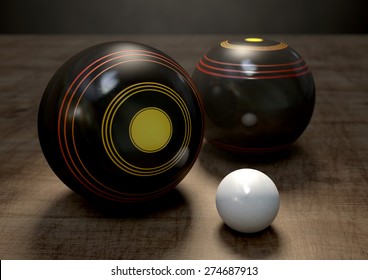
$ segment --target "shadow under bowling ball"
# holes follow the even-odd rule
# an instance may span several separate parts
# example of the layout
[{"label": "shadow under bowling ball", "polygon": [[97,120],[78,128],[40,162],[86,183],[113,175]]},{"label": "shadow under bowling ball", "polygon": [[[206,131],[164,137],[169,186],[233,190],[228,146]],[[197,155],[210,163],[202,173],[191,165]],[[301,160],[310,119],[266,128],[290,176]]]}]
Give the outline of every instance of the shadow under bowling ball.
[{"label": "shadow under bowling ball", "polygon": [[252,166],[252,168],[263,168],[267,166],[271,166],[276,163],[280,164],[282,162],[286,160],[292,159],[293,156],[303,152],[299,146],[295,144],[288,149],[276,153],[261,155],[250,155],[234,154],[225,152],[204,141],[201,152],[198,159],[201,164],[208,173],[218,175],[216,176],[224,177],[231,172],[237,169],[243,168],[248,166]]},{"label": "shadow under bowling ball", "polygon": [[219,229],[218,233],[220,239],[232,253],[236,255],[236,258],[247,259],[272,259],[279,249],[280,245],[280,241],[277,232],[272,226],[270,226],[264,230],[257,233],[247,234],[238,232],[233,230],[225,224],[222,224]]},{"label": "shadow under bowling ball", "polygon": [[160,206],[143,209],[132,209],[126,212],[115,212],[111,209],[97,209],[81,197],[73,193],[69,193],[58,200],[44,213],[34,231],[32,256],[27,257],[31,259],[150,259],[175,258],[175,252],[189,231],[191,222],[191,213],[190,208],[186,200],[178,190],[173,190],[166,198],[167,202],[161,202]]}]

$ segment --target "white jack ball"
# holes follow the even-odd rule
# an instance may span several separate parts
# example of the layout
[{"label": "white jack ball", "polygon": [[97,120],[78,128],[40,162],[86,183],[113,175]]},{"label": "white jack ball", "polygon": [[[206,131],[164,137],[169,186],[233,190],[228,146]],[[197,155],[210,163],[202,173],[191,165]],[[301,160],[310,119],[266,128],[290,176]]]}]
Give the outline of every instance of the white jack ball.
[{"label": "white jack ball", "polygon": [[253,233],[258,232],[268,227],[277,216],[280,202],[279,193],[275,184],[267,175],[257,170],[248,168],[234,171],[227,175],[220,183],[216,195],[216,204],[217,210],[224,223],[234,230],[245,233]]}]

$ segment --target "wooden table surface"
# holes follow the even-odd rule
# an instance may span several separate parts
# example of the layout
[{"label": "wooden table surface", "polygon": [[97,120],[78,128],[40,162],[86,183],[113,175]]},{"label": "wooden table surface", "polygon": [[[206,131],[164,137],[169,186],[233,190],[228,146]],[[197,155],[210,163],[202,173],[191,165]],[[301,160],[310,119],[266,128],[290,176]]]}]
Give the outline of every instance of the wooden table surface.
[{"label": "wooden table surface", "polygon": [[[0,259],[368,259],[368,36],[362,35],[320,36],[314,35],[271,35],[266,37],[287,42],[304,57],[313,73],[316,85],[316,106],[310,125],[288,154],[266,159],[234,158],[219,151],[204,142],[199,158],[188,175],[168,197],[149,210],[133,215],[130,211],[110,212],[97,209],[67,188],[52,172],[45,160],[38,142],[36,126],[38,105],[48,80],[62,63],[77,52],[87,47],[101,42],[115,40],[133,40],[151,45],[167,53],[175,59],[191,74],[202,53],[219,41],[239,37],[234,35],[158,36],[62,36],[0,35]],[[217,213],[214,201],[216,189],[221,179],[231,171],[244,167],[259,169],[269,175],[279,188],[281,201],[279,213],[272,226],[260,233],[249,235],[237,233],[224,226]]]}]

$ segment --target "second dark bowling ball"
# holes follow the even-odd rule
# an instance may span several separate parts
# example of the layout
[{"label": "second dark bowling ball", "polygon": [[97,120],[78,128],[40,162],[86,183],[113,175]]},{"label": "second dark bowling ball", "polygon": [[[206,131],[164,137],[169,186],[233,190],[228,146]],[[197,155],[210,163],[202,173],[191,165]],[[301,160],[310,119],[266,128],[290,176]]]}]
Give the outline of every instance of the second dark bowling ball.
[{"label": "second dark bowling ball", "polygon": [[233,41],[225,40],[208,51],[199,61],[193,74],[193,78],[203,98],[206,115],[206,124],[205,137],[208,142],[221,149],[231,152],[245,154],[264,154],[276,152],[286,149],[301,135],[309,123],[313,112],[315,100],[315,87],[313,77],[306,63],[298,53],[286,44],[260,38],[247,38]]}]

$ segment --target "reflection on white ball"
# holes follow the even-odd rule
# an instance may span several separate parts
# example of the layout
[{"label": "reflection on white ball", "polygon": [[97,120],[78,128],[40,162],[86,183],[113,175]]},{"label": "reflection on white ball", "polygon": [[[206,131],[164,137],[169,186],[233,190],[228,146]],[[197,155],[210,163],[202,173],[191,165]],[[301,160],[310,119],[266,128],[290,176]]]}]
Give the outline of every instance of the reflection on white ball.
[{"label": "reflection on white ball", "polygon": [[265,174],[257,170],[251,169],[239,169],[228,174],[220,183],[216,195],[216,204],[217,210],[224,223],[233,229],[240,232],[247,233],[252,233],[260,231],[268,227],[276,217],[279,209],[280,200],[278,191],[273,181]]}]

